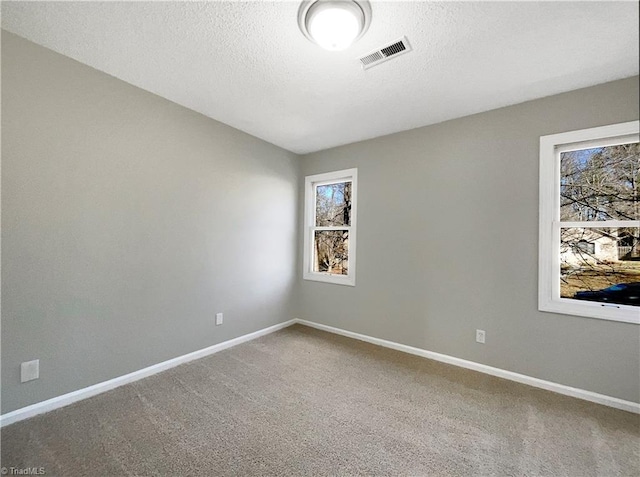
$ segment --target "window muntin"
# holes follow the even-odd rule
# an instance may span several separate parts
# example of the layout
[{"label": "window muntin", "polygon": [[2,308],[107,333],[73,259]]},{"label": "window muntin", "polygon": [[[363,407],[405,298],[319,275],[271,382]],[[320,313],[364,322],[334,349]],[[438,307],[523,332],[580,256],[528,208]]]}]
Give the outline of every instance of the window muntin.
[{"label": "window muntin", "polygon": [[[640,147],[638,143],[638,121],[628,123],[542,137],[540,144],[540,239],[539,306],[541,310],[627,322],[640,323],[640,300],[636,285],[629,287],[625,284],[640,282]],[[615,291],[610,288],[616,286],[624,289]]]},{"label": "window muntin", "polygon": [[355,233],[357,169],[350,169],[325,174],[321,174],[307,177],[305,183],[305,215],[304,278],[314,280],[347,285],[355,285]]}]

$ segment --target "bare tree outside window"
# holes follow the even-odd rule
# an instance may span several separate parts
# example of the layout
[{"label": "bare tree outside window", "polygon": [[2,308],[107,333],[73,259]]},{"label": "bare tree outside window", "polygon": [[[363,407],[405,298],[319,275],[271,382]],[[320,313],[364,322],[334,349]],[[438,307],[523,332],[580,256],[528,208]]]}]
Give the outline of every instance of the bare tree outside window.
[{"label": "bare tree outside window", "polygon": [[560,189],[560,221],[565,222],[583,222],[584,226],[579,227],[573,226],[562,227],[560,235],[561,279],[561,297],[574,298],[578,292],[595,291],[625,283],[640,282],[640,227],[598,227],[598,221],[629,221],[640,220],[640,144],[632,143],[565,152],[561,154],[560,167],[561,178]]},{"label": "bare tree outside window", "polygon": [[635,143],[604,147],[561,153],[561,221],[629,220],[640,220],[640,144]]},{"label": "bare tree outside window", "polygon": [[349,232],[347,228],[343,229],[338,228],[344,226],[349,227],[351,223],[351,198],[352,182],[344,182],[315,186],[315,193],[316,200],[315,207],[315,227],[337,227],[332,230],[316,230],[314,236],[314,271],[340,275],[348,275],[348,252]]}]

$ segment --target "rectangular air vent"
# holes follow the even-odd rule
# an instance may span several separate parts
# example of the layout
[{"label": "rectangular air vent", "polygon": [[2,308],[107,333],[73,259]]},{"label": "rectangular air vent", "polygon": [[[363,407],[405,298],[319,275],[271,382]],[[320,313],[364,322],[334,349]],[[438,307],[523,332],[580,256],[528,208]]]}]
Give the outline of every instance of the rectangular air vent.
[{"label": "rectangular air vent", "polygon": [[410,51],[411,51],[411,47],[406,37],[402,37],[402,38],[377,50],[371,52],[359,58],[362,65],[363,69],[367,69],[377,65],[389,59],[394,58]]}]

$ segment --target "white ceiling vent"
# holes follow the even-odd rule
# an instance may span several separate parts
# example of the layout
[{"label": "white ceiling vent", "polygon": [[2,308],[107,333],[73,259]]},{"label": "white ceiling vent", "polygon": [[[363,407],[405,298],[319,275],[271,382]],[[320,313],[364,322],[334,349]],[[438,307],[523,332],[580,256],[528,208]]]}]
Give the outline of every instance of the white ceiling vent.
[{"label": "white ceiling vent", "polygon": [[408,52],[411,51],[411,47],[406,37],[402,37],[402,38],[379,49],[373,51],[359,58],[362,65],[363,69],[367,69]]}]

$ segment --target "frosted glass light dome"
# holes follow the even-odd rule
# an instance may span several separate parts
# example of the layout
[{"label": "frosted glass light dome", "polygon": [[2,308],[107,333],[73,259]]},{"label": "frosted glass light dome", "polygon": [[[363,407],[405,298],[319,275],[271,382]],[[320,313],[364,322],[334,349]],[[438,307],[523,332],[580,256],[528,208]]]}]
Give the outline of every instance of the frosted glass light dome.
[{"label": "frosted glass light dome", "polygon": [[298,21],[301,29],[305,36],[323,48],[334,51],[343,50],[347,48],[366,31],[370,20],[370,7],[368,2],[349,0],[318,0],[303,2],[299,11]]}]

